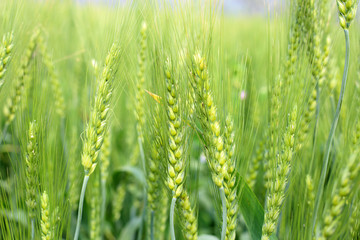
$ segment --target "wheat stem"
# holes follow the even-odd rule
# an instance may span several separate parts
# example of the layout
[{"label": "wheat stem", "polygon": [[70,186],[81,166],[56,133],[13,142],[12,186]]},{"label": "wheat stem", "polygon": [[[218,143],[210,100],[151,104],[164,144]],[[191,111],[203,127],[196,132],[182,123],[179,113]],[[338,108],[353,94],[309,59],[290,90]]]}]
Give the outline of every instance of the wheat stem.
[{"label": "wheat stem", "polygon": [[150,236],[151,240],[154,240],[154,216],[155,214],[153,210],[151,212],[150,227]]},{"label": "wheat stem", "polygon": [[325,180],[327,173],[330,152],[331,150],[331,146],[334,136],[337,125],[342,104],[346,85],[347,77],[349,68],[350,48],[350,44],[349,33],[348,29],[344,29],[346,49],[345,58],[345,62],[341,87],[340,94],[335,114],[331,127],[329,135],[327,140],[325,149],[326,149],[323,161],[323,163],[317,194],[315,201],[314,213],[312,225],[312,231],[314,235],[315,226],[319,207],[323,193],[324,188]]},{"label": "wheat stem", "polygon": [[226,202],[226,198],[225,194],[224,189],[222,186],[219,190],[220,190],[220,194],[222,205],[222,225],[221,240],[225,240],[226,235],[227,223],[227,211]]},{"label": "wheat stem", "polygon": [[146,189],[144,186],[144,202],[143,209],[141,217],[141,223],[138,236],[137,239],[139,240],[143,239],[143,235],[144,227],[146,219],[147,213],[146,215],[147,211],[146,212],[147,208],[148,200],[147,198]]},{"label": "wheat stem", "polygon": [[0,144],[2,144],[2,143],[5,139],[5,135],[7,134],[7,130],[9,126],[9,125],[10,124],[6,123],[2,132],[1,139],[0,140]]},{"label": "wheat stem", "polygon": [[35,238],[35,219],[33,218],[31,218],[31,240],[34,240]]},{"label": "wheat stem", "polygon": [[176,201],[177,199],[173,197],[171,202],[170,211],[170,230],[171,240],[175,240],[176,239],[175,237],[174,220],[174,213]]},{"label": "wheat stem", "polygon": [[77,240],[79,236],[80,230],[81,220],[82,216],[83,206],[86,189],[87,184],[89,179],[89,175],[87,174],[85,174],[82,187],[79,203],[78,213],[76,229],[75,233],[74,240]]}]

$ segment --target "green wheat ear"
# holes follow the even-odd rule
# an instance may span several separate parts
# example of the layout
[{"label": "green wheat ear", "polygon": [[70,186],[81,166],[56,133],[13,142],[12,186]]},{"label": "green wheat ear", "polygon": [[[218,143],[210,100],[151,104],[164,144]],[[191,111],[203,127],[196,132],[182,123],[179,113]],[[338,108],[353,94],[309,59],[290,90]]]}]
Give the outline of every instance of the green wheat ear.
[{"label": "green wheat ear", "polygon": [[222,188],[224,177],[227,173],[226,154],[224,148],[224,141],[221,133],[221,129],[217,114],[217,109],[214,102],[212,93],[210,89],[210,81],[205,60],[199,53],[194,56],[194,60],[192,86],[193,87],[197,97],[196,102],[197,114],[205,134],[205,139],[208,146],[207,151],[209,163],[212,174],[213,181],[217,187]]},{"label": "green wheat ear", "polygon": [[238,211],[237,183],[236,178],[236,173],[237,159],[234,155],[235,151],[235,137],[234,124],[231,116],[228,115],[225,122],[225,132],[224,136],[225,142],[224,144],[226,153],[228,167],[227,173],[224,177],[224,189],[226,197],[227,219],[226,240],[234,240],[236,236],[236,230]]},{"label": "green wheat ear", "polygon": [[71,132],[70,136],[71,136],[70,142],[71,148],[69,148],[69,164],[68,168],[69,188],[69,198],[70,206],[73,211],[76,211],[78,207],[79,196],[80,192],[80,184],[81,179],[78,178],[78,174],[81,169],[81,165],[79,161],[78,160],[79,155],[80,157],[79,150],[79,146],[78,135],[76,127],[72,127]]},{"label": "green wheat ear", "polygon": [[31,239],[34,239],[35,227],[35,222],[36,212],[38,204],[38,196],[39,178],[38,167],[39,169],[38,154],[38,148],[37,129],[37,125],[35,121],[32,121],[29,126],[27,143],[25,156],[26,170],[26,205],[28,209],[29,215],[31,222]]},{"label": "green wheat ear", "polygon": [[166,59],[164,72],[166,84],[166,103],[167,117],[166,121],[168,126],[166,134],[166,138],[168,143],[167,148],[167,176],[166,185],[172,193],[172,199],[170,211],[170,229],[171,239],[175,240],[174,219],[174,212],[177,199],[180,197],[184,189],[186,162],[185,147],[185,137],[184,123],[182,120],[181,98],[179,92],[178,80],[175,79],[173,67],[170,59]]},{"label": "green wheat ear", "polygon": [[285,192],[289,174],[291,169],[294,150],[295,135],[297,114],[297,109],[295,106],[293,110],[289,117],[289,121],[287,129],[284,135],[283,144],[281,154],[274,159],[270,160],[272,161],[271,165],[274,169],[275,172],[273,176],[270,183],[270,187],[268,195],[266,199],[264,222],[262,228],[262,235],[261,239],[266,240],[270,239],[271,234],[275,231],[277,221],[280,215],[281,206],[284,201],[285,197]]},{"label": "green wheat ear", "polygon": [[101,180],[101,193],[102,197],[101,210],[101,221],[105,220],[104,219],[106,209],[107,197],[107,189],[106,187],[110,169],[109,168],[110,163],[111,143],[111,129],[109,129],[105,135],[104,141],[103,144],[101,148],[100,163],[100,168],[101,172],[100,176]]},{"label": "green wheat ear", "polygon": [[167,135],[169,146],[168,150],[168,154],[167,185],[173,193],[173,197],[177,198],[181,195],[185,178],[185,171],[186,163],[185,165],[184,146],[184,128],[180,113],[181,101],[179,94],[178,84],[174,77],[171,62],[169,58],[166,62],[165,72],[167,92],[166,94],[167,110],[167,118],[168,130]]},{"label": "green wheat ear", "polygon": [[50,217],[49,210],[50,212],[49,199],[48,195],[45,190],[41,196],[41,239],[44,240],[50,240],[51,238],[51,228]]},{"label": "green wheat ear", "polygon": [[189,196],[186,190],[184,190],[181,195],[179,200],[178,209],[180,213],[181,219],[180,217],[181,224],[183,229],[182,229],[184,237],[187,240],[197,240],[198,238],[198,223],[196,214],[195,210],[191,206],[190,199],[189,201]]},{"label": "green wheat ear", "polygon": [[30,64],[34,53],[37,46],[40,32],[39,30],[35,30],[30,39],[28,46],[22,59],[21,60],[20,69],[19,67],[18,75],[15,81],[15,85],[13,91],[11,95],[7,100],[5,104],[3,109],[4,115],[6,119],[6,124],[7,126],[11,124],[15,117],[16,112],[23,95],[23,90],[25,82],[25,78],[28,74]]},{"label": "green wheat ear", "polygon": [[55,68],[54,63],[51,56],[48,52],[47,46],[43,37],[40,35],[38,43],[40,52],[42,56],[44,65],[47,69],[50,78],[50,82],[52,87],[53,92],[55,101],[55,107],[56,113],[62,118],[66,117],[65,116],[65,106],[63,94],[60,83],[58,78],[58,74]]},{"label": "green wheat ear", "polygon": [[246,176],[246,181],[249,186],[253,191],[256,183],[256,180],[258,176],[261,164],[261,161],[264,160],[265,156],[265,140],[261,140],[256,150],[255,154],[252,158],[251,162],[250,163],[249,169]]},{"label": "green wheat ear", "polygon": [[135,116],[136,116],[137,123],[136,127],[139,140],[142,142],[144,141],[143,134],[143,129],[145,124],[144,103],[144,90],[145,78],[146,56],[146,52],[147,46],[146,44],[147,38],[146,34],[147,26],[145,22],[143,22],[142,25],[140,33],[141,35],[141,44],[140,42],[141,47],[140,52],[138,58],[138,68],[136,90]]},{"label": "green wheat ear", "polygon": [[26,203],[27,206],[30,211],[29,215],[30,219],[35,217],[35,211],[37,204],[37,194],[38,178],[37,180],[38,172],[38,160],[37,137],[37,126],[35,121],[30,123],[28,134],[28,140],[26,150],[25,159],[27,168],[26,169],[26,180],[27,190],[26,194],[27,198]]},{"label": "green wheat ear", "polygon": [[354,203],[352,214],[349,223],[349,228],[352,239],[360,239],[360,206],[359,201],[355,201],[355,205]]},{"label": "green wheat ear", "polygon": [[6,70],[8,64],[9,64],[14,44],[13,43],[13,33],[8,33],[3,36],[2,44],[0,46],[0,92],[4,83],[4,77]]},{"label": "green wheat ear", "polygon": [[164,232],[162,224],[156,224],[164,218],[163,213],[165,209],[165,215],[167,211],[167,188],[164,183],[163,179],[164,165],[163,163],[166,158],[165,154],[164,141],[164,135],[162,129],[162,124],[164,123],[161,118],[160,104],[156,104],[155,111],[152,115],[153,120],[152,125],[150,129],[151,138],[149,154],[147,166],[147,198],[149,206],[150,227],[148,229],[148,235],[153,239],[159,239]]},{"label": "green wheat ear", "polygon": [[309,208],[309,213],[311,216],[313,211],[314,205],[315,195],[314,190],[314,186],[312,177],[309,175],[307,175],[306,178],[306,203]]},{"label": "green wheat ear", "polygon": [[85,139],[83,147],[82,158],[82,164],[84,167],[85,172],[88,177],[95,169],[98,162],[98,156],[101,146],[102,146],[107,128],[108,118],[108,113],[110,108],[110,104],[112,95],[113,87],[112,87],[114,78],[118,68],[119,56],[119,47],[115,44],[113,44],[108,55],[106,59],[104,68],[99,82],[98,87],[97,93],[95,99],[94,106],[91,112],[89,122],[85,131]]},{"label": "green wheat ear", "polygon": [[354,153],[350,158],[347,164],[341,173],[341,175],[339,183],[331,197],[331,203],[324,220],[324,225],[322,228],[321,233],[320,240],[330,239],[334,236],[337,229],[339,225],[346,205],[348,204],[351,192],[354,192],[355,180],[358,176],[359,171],[360,169],[360,165],[357,160],[358,156],[358,153]]},{"label": "green wheat ear", "polygon": [[217,109],[213,99],[213,95],[210,88],[210,80],[204,56],[203,58],[200,53],[194,54],[191,84],[196,94],[196,112],[202,128],[204,132],[204,136],[206,147],[206,155],[211,172],[213,182],[219,189],[222,205],[222,221],[221,240],[225,240],[226,236],[227,222],[228,215],[227,213],[226,198],[224,188],[224,177],[233,171],[228,166],[228,161],[224,144],[224,140],[222,135],[220,123],[217,113]]},{"label": "green wheat ear", "polygon": [[90,224],[89,222],[90,228],[90,239],[92,240],[96,240],[101,239],[101,202],[100,204],[101,199],[100,194],[100,189],[99,174],[100,173],[96,172],[94,178],[92,179],[93,181],[91,187],[91,196],[90,203],[91,207],[90,216]]},{"label": "green wheat ear", "polygon": [[98,83],[98,87],[93,108],[90,115],[90,119],[85,130],[85,136],[81,160],[85,173],[79,204],[78,217],[74,239],[77,240],[79,236],[82,214],[83,204],[87,183],[91,174],[92,174],[95,169],[98,162],[98,155],[103,143],[108,126],[108,111],[109,113],[113,87],[113,83],[118,67],[120,53],[120,49],[117,44],[113,44],[106,58],[105,63],[101,77]]},{"label": "green wheat ear", "polygon": [[358,1],[356,0],[336,0],[337,4],[339,13],[339,21],[340,25],[343,29],[347,29],[351,26],[350,25],[355,17],[357,9]]},{"label": "green wheat ear", "polygon": [[117,187],[115,192],[114,195],[115,196],[112,201],[112,210],[113,220],[116,222],[120,220],[121,216],[121,212],[125,198],[126,194],[126,189],[124,185],[120,183]]},{"label": "green wheat ear", "polygon": [[100,165],[101,173],[101,182],[105,183],[102,185],[106,185],[107,180],[109,175],[110,155],[111,151],[111,131],[107,131],[107,132],[105,135],[104,141],[101,150],[100,160],[101,166]]},{"label": "green wheat ear", "polygon": [[160,110],[159,105],[156,105],[154,117],[154,126],[152,129],[153,140],[152,141],[148,166],[148,200],[151,211],[156,211],[156,205],[160,199],[161,195],[161,190],[160,192],[161,185],[161,181],[162,181],[160,173],[160,166],[161,160],[164,156],[163,151],[164,143],[160,131],[161,127]]},{"label": "green wheat ear", "polygon": [[161,190],[161,196],[160,200],[157,204],[157,207],[158,211],[156,211],[155,216],[156,221],[155,224],[155,229],[157,229],[155,235],[156,239],[166,239],[168,238],[164,238],[166,228],[169,214],[168,215],[169,206],[169,202],[168,191],[165,185]]}]

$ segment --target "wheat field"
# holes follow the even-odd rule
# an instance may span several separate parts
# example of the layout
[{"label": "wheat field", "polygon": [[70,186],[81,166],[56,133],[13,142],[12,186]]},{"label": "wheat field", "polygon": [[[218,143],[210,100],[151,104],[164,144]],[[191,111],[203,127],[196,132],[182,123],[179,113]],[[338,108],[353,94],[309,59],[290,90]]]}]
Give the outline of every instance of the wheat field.
[{"label": "wheat field", "polygon": [[67,0],[1,0],[0,5],[0,193],[0,239],[37,239],[172,240],[179,239],[196,240],[283,240],[313,240],[360,239],[360,79],[359,22],[356,16],[358,0],[296,0],[279,2],[275,9],[272,1],[263,1],[264,11],[256,13],[244,10],[236,14],[226,9],[224,1],[165,1],[142,0],[102,3]]}]

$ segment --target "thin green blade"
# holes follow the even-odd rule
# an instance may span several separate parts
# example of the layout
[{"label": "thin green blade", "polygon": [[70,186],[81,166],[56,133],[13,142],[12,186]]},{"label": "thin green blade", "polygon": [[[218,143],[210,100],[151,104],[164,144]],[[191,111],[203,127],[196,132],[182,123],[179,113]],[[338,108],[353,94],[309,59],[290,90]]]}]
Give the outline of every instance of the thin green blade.
[{"label": "thin green blade", "polygon": [[[247,184],[242,177],[239,177],[240,181],[239,182],[239,207],[242,215],[251,237],[254,240],[260,240],[262,233],[262,227],[264,219],[264,210],[262,206],[254,193]],[[277,240],[276,236],[273,234],[271,237],[272,240]]]}]

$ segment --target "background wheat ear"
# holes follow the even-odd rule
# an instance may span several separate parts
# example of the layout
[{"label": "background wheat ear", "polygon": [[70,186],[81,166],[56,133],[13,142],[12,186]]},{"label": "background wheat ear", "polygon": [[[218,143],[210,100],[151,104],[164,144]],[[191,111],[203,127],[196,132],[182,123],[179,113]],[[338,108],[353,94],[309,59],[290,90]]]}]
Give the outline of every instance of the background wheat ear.
[{"label": "background wheat ear", "polygon": [[0,92],[4,83],[4,78],[7,66],[9,64],[11,57],[12,51],[14,46],[13,42],[14,36],[13,38],[13,33],[8,33],[3,36],[2,43],[0,46]]},{"label": "background wheat ear", "polygon": [[350,222],[349,228],[351,237],[354,239],[356,239],[360,237],[360,223],[359,218],[360,214],[359,205],[360,204],[356,203],[353,209],[351,217]]},{"label": "background wheat ear", "polygon": [[165,217],[163,213],[167,214],[167,201],[168,197],[167,190],[164,179],[167,165],[166,158],[166,144],[164,138],[163,118],[162,115],[163,113],[159,103],[153,100],[151,108],[149,106],[149,113],[151,117],[147,118],[150,125],[149,130],[146,135],[148,135],[149,142],[145,144],[151,147],[146,151],[147,167],[147,199],[149,206],[149,219],[150,225],[148,228],[148,236],[152,239],[164,238],[164,226],[158,223]]},{"label": "background wheat ear", "polygon": [[41,195],[41,202],[40,200],[41,206],[41,239],[43,240],[47,240],[51,239],[51,231],[50,226],[51,228],[50,217],[50,213],[49,199],[48,195],[45,190]]},{"label": "background wheat ear", "polygon": [[277,158],[272,160],[276,162],[274,162],[272,165],[276,167],[276,174],[272,179],[269,192],[266,201],[265,206],[265,213],[264,222],[262,230],[262,235],[261,239],[264,240],[270,239],[271,234],[274,232],[277,224],[277,221],[280,215],[280,210],[282,205],[285,198],[285,190],[288,180],[289,173],[291,169],[294,150],[295,137],[297,116],[297,108],[296,105],[289,116],[289,120],[286,132],[285,132],[283,140],[283,148],[281,152]]},{"label": "background wheat ear", "polygon": [[36,212],[38,207],[39,197],[39,175],[38,170],[39,164],[38,157],[38,142],[37,135],[38,127],[36,122],[32,121],[29,126],[28,133],[28,139],[26,148],[26,152],[24,158],[26,165],[26,205],[28,209],[28,212],[31,224],[31,239],[35,239],[35,230]]},{"label": "background wheat ear", "polygon": [[358,151],[356,150],[350,157],[346,164],[345,168],[341,172],[341,176],[340,180],[337,184],[331,196],[330,202],[325,216],[323,225],[321,228],[320,239],[329,239],[336,235],[336,230],[338,230],[339,223],[344,215],[345,208],[348,203],[354,187],[354,182],[357,177],[360,170],[360,165],[356,159],[358,156]]},{"label": "background wheat ear", "polygon": [[248,172],[246,176],[246,181],[250,188],[254,189],[255,183],[256,185],[256,180],[258,176],[260,167],[261,165],[261,161],[264,160],[266,154],[265,151],[265,142],[266,141],[262,140],[256,150],[256,154],[252,157],[252,160],[250,164]]},{"label": "background wheat ear", "polygon": [[100,182],[100,176],[99,171],[98,169],[95,173],[90,186],[91,186],[91,193],[90,206],[91,204],[90,221],[89,223],[90,227],[90,231],[89,236],[90,234],[90,239],[99,239],[101,235],[101,199],[102,201],[100,187],[101,187]]},{"label": "background wheat ear", "polygon": [[146,61],[147,39],[147,25],[145,21],[141,24],[140,36],[141,34],[140,45],[140,51],[138,57],[138,69],[136,87],[135,111],[136,121],[137,119],[136,128],[138,137],[138,141],[140,149],[140,152],[142,160],[142,164],[145,165],[143,145],[144,139],[143,135],[145,122],[144,98],[145,90],[144,91],[145,83],[145,79]]},{"label": "background wheat ear", "polygon": [[68,177],[69,181],[69,200],[72,210],[76,211],[78,207],[78,205],[81,183],[78,177],[78,174],[81,169],[81,165],[78,159],[80,155],[79,150],[78,132],[76,128],[77,127],[73,127],[70,134],[71,140],[69,141],[71,146],[69,153]]},{"label": "background wheat ear", "polygon": [[30,39],[27,48],[21,61],[21,63],[13,89],[10,97],[8,97],[3,109],[4,115],[6,119],[5,128],[4,133],[7,127],[11,124],[15,117],[16,112],[23,95],[24,80],[29,70],[29,66],[33,57],[34,52],[37,46],[38,40],[40,33],[39,29],[35,30]]},{"label": "background wheat ear", "polygon": [[65,105],[63,93],[60,83],[58,79],[58,74],[55,68],[55,66],[44,38],[42,33],[39,37],[38,43],[40,52],[41,53],[43,62],[47,69],[54,96],[55,104],[55,109],[56,113],[61,117],[59,118],[64,118],[65,116]]},{"label": "background wheat ear", "polygon": [[113,217],[114,221],[119,221],[121,217],[121,212],[126,195],[126,189],[124,185],[120,183],[117,187],[115,192],[114,195],[117,196],[113,198],[112,205],[112,209]]}]

